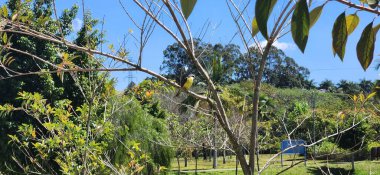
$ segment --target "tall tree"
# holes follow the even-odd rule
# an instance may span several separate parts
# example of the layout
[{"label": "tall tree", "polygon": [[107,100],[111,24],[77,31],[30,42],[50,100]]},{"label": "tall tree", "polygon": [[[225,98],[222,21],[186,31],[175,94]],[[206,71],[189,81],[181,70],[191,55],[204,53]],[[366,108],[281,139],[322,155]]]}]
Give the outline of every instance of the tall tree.
[{"label": "tall tree", "polygon": [[367,94],[368,94],[372,91],[374,87],[374,83],[372,81],[364,79],[360,80],[360,81],[358,85],[360,86],[361,91]]},{"label": "tall tree", "polygon": [[337,85],[338,91],[340,91],[346,94],[354,95],[360,93],[360,86],[354,82],[345,80],[341,80]]},{"label": "tall tree", "polygon": [[[310,73],[308,69],[304,67],[298,65],[293,58],[286,56],[284,52],[276,47],[272,47],[269,52],[266,64],[266,68],[263,73],[263,81],[276,87],[285,88],[295,88],[293,87],[302,88],[309,88],[310,84],[308,77]],[[246,80],[251,79],[253,75],[251,72],[258,69],[260,61],[259,51],[257,47],[251,47],[249,53],[244,54],[236,61],[235,66],[235,74],[237,81]]]},{"label": "tall tree", "polygon": [[327,80],[327,79],[323,81],[319,84],[319,85],[318,89],[323,90],[325,90],[329,92],[333,92],[336,91],[336,88],[334,84],[331,80]]},{"label": "tall tree", "polygon": [[[100,93],[105,91],[104,85],[105,78],[109,75],[98,72],[78,72],[72,73],[56,71],[58,73],[45,73],[27,76],[21,76],[13,78],[3,79],[0,82],[0,104],[7,103],[17,105],[21,103],[17,98],[18,94],[22,92],[38,92],[47,99],[47,102],[53,104],[59,100],[65,99],[69,99],[74,108],[78,107],[84,103],[91,95],[96,85]],[[99,63],[94,61],[90,56],[80,51],[55,44],[49,41],[30,36],[15,33],[7,36],[6,45],[2,45],[1,52],[1,57],[14,60],[7,68],[3,67],[0,70],[0,77],[7,77],[15,73],[42,72],[47,71],[52,68],[61,67],[67,68],[71,67],[89,69],[99,67]],[[13,19],[28,22],[30,28],[39,31],[47,31],[56,36],[67,36],[73,34],[72,23],[78,12],[78,7],[74,5],[71,9],[65,9],[58,19],[53,18],[54,14],[53,1],[28,1],[10,0],[2,8],[3,14],[6,8],[11,13],[2,15]],[[10,139],[8,135],[16,134],[17,129],[21,124],[26,123],[34,125],[38,127],[39,124],[31,117],[25,117],[25,112],[17,111],[9,115],[6,115],[0,118],[0,142],[2,158],[0,158],[0,167],[2,168],[6,161],[8,166],[12,166],[14,162],[11,158],[14,151],[16,155],[22,154],[16,149],[14,150],[8,143]],[[100,34],[98,30],[88,30],[96,25],[97,21],[92,19],[89,13],[85,17],[85,26],[77,33],[76,44],[83,46],[85,45],[94,48],[100,43]]]},{"label": "tall tree", "polygon": [[[233,44],[224,45],[220,44],[215,44],[205,43],[199,39],[195,39],[194,42],[195,53],[197,57],[201,62],[201,64],[209,70],[209,72],[214,72],[215,76],[211,77],[216,80],[221,84],[230,83],[233,79],[234,66],[235,60],[239,58],[241,53],[238,46]],[[176,82],[180,82],[182,77],[186,76],[191,73],[196,75],[197,79],[200,81],[205,82],[204,78],[198,71],[195,65],[191,61],[185,49],[184,49],[177,43],[173,43],[175,44],[170,45],[163,51],[164,57],[163,63],[160,69],[165,72],[167,78],[178,80]],[[223,73],[223,76],[217,76],[221,73]],[[217,65],[220,68],[216,68]],[[215,71],[220,71],[218,73]]]}]

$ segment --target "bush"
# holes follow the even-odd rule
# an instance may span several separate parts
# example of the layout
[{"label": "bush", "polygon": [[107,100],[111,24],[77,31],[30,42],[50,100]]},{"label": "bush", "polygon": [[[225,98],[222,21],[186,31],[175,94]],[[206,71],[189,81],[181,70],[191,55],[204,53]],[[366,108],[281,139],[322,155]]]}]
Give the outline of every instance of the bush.
[{"label": "bush", "polygon": [[338,147],[338,145],[329,141],[323,141],[320,145],[316,146],[316,154],[315,158],[318,159],[327,159],[325,158],[333,159],[337,159],[341,157],[340,155],[344,154],[345,152],[345,150],[341,148]]}]

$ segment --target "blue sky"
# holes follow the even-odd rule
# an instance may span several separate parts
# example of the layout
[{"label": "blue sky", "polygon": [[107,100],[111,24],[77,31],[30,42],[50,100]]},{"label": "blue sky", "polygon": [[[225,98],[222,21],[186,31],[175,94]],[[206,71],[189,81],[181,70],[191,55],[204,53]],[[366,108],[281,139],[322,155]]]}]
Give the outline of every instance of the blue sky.
[{"label": "blue sky", "polygon": [[[331,32],[333,24],[337,16],[345,10],[347,15],[356,11],[336,2],[329,2],[325,7],[320,19],[311,30],[307,47],[303,55],[295,45],[290,33],[280,39],[276,45],[282,49],[289,56],[295,59],[298,64],[307,68],[311,71],[310,78],[319,83],[325,79],[329,79],[337,82],[342,79],[357,81],[364,78],[371,80],[379,79],[379,71],[374,70],[374,67],[378,61],[379,56],[375,56],[373,63],[369,69],[364,73],[356,56],[356,45],[365,26],[373,20],[374,16],[365,12],[357,12],[361,20],[358,27],[349,38],[346,49],[346,53],[344,63],[337,57],[333,57],[331,40]],[[210,22],[210,27],[204,39],[205,42],[218,43],[226,44],[230,42],[233,35],[237,30],[229,13],[226,1],[206,0],[198,0],[193,12],[188,20],[193,33],[196,37],[205,23]],[[104,29],[106,32],[106,40],[109,42],[105,46],[112,43],[116,46],[121,42],[130,29],[137,31],[132,23],[124,12],[118,0],[93,0],[89,1],[85,1],[85,9],[90,10],[95,18],[100,19],[105,19]],[[144,53],[144,58],[142,63],[143,67],[159,72],[159,68],[162,62],[163,56],[162,51],[170,44],[174,43],[173,39],[161,29],[157,26],[155,31],[151,37]],[[139,21],[142,17],[142,11],[134,4],[132,0],[121,0],[129,12]],[[117,89],[122,90],[127,86],[129,73],[123,72],[119,72],[111,74],[118,79]],[[57,1],[57,10],[60,11],[76,3],[82,9],[82,2],[77,0],[66,0],[62,1]],[[138,51],[131,37],[127,37],[127,48],[130,53],[131,60],[136,60]],[[279,9],[285,1],[280,0],[274,10],[269,25],[273,25],[274,16],[278,16]],[[133,81],[138,82],[145,78],[147,74],[137,72],[133,72]],[[81,24],[82,16],[81,12],[76,20],[76,25]],[[318,0],[314,0],[315,4],[311,7],[313,8],[324,1]],[[231,42],[240,45],[242,45],[238,37]],[[375,55],[379,54],[379,44],[376,44],[375,51]],[[249,17],[254,15],[253,6],[247,10],[252,12]],[[263,42],[263,38],[259,34],[259,40]],[[376,25],[377,24],[379,20],[375,20]]]}]

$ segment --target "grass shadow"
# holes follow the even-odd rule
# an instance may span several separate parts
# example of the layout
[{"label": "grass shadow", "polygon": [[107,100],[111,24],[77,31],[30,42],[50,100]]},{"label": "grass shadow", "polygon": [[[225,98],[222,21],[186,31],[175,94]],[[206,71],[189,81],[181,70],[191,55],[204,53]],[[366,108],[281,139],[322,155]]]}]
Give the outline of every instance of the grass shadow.
[{"label": "grass shadow", "polygon": [[341,168],[331,167],[323,166],[319,168],[315,167],[308,167],[308,173],[316,175],[332,174],[337,175],[354,175],[355,173],[350,169]]}]

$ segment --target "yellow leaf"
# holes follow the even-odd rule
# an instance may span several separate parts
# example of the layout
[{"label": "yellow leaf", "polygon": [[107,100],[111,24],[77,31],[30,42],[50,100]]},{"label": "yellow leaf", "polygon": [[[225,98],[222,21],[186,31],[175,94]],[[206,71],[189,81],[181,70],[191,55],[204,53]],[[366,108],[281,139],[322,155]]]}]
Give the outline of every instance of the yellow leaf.
[{"label": "yellow leaf", "polygon": [[137,168],[135,172],[141,172],[144,168],[144,166],[141,166]]},{"label": "yellow leaf", "polygon": [[69,58],[69,54],[68,53],[64,53],[63,55],[63,59],[66,60]]},{"label": "yellow leaf", "polygon": [[36,133],[35,129],[34,129],[31,134],[32,136],[32,138],[36,138]]},{"label": "yellow leaf", "polygon": [[16,60],[12,57],[10,57],[4,62],[4,65],[9,66],[10,66],[10,64],[14,61]]},{"label": "yellow leaf", "polygon": [[11,20],[14,21],[17,19],[18,15],[16,12],[12,17]]},{"label": "yellow leaf", "polygon": [[129,151],[128,153],[131,158],[134,159],[135,155],[132,151]]},{"label": "yellow leaf", "polygon": [[365,99],[364,94],[360,93],[362,94],[359,94],[360,101],[363,102],[364,102]]},{"label": "yellow leaf", "polygon": [[140,143],[134,142],[132,148],[136,150],[136,151],[140,151],[139,144],[140,146]]},{"label": "yellow leaf", "polygon": [[345,115],[342,111],[340,112],[339,112],[337,116],[342,120],[344,120],[345,116]]},{"label": "yellow leaf", "polygon": [[355,94],[353,97],[353,101],[356,102],[357,100],[357,96]]},{"label": "yellow leaf", "polygon": [[7,18],[8,16],[8,10],[5,4],[4,6],[3,4],[2,9],[2,14],[4,18]]},{"label": "yellow leaf", "polygon": [[358,25],[360,20],[358,16],[355,14],[357,13],[346,16],[346,22],[347,30],[347,34],[349,35],[355,30]]},{"label": "yellow leaf", "polygon": [[4,44],[7,44],[7,39],[8,41],[7,37],[7,33],[4,33],[2,37],[2,40]]},{"label": "yellow leaf", "polygon": [[259,31],[257,21],[255,17],[252,21],[252,37],[254,37]]},{"label": "yellow leaf", "polygon": [[376,95],[376,92],[374,92],[370,93],[367,97],[366,100],[370,99]]},{"label": "yellow leaf", "polygon": [[134,167],[136,163],[133,159],[132,162],[131,160],[128,164],[129,167]]},{"label": "yellow leaf", "polygon": [[164,166],[160,166],[159,169],[159,171],[164,171],[168,169]]}]

